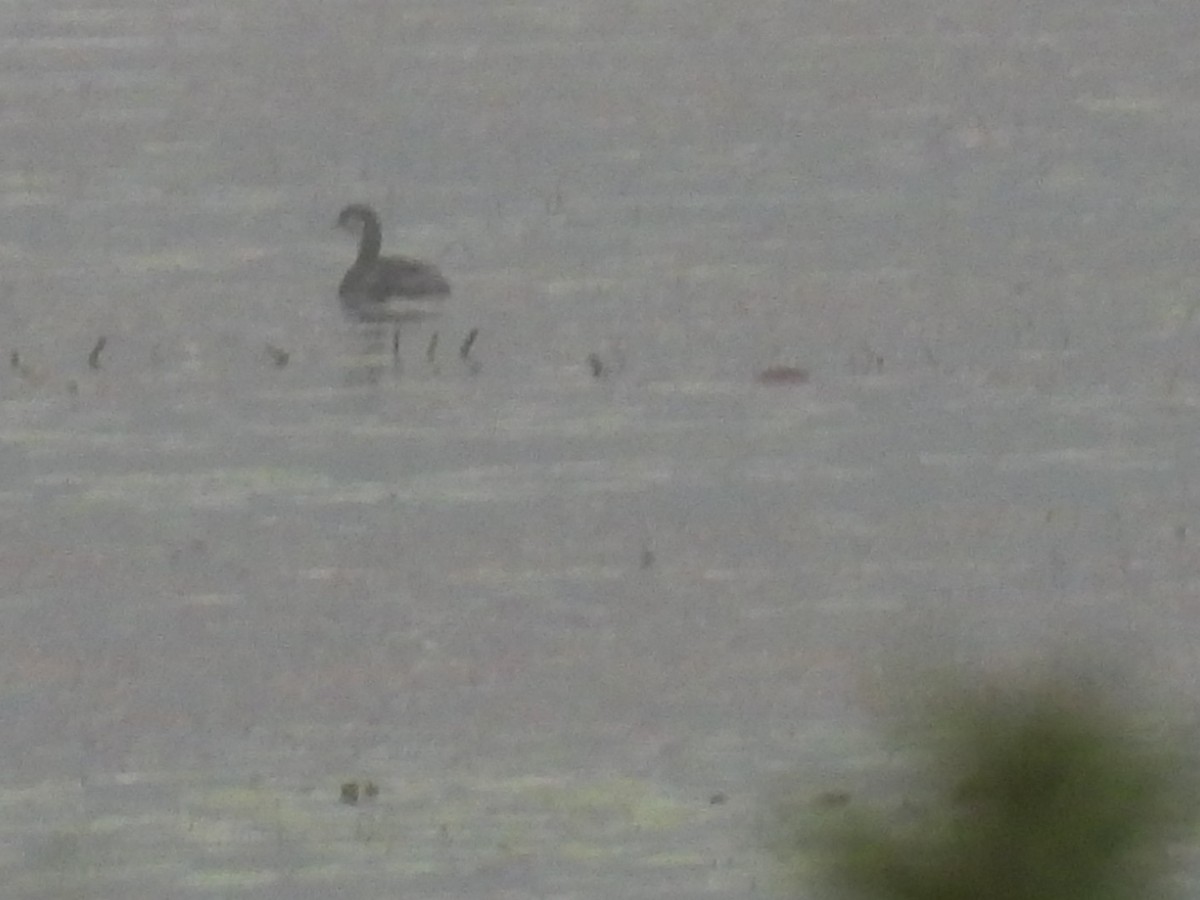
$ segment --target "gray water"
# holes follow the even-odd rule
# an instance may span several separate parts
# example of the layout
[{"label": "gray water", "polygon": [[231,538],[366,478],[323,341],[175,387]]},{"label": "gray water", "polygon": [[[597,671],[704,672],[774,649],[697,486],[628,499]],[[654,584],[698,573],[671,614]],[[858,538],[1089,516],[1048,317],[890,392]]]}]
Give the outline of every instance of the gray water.
[{"label": "gray water", "polygon": [[[1113,2],[708,2],[279,0],[87,4],[42,0],[0,7],[0,321],[6,367],[0,374],[0,871],[9,897],[745,897],[773,892],[753,824],[775,774],[797,771],[804,790],[853,789],[874,763],[868,715],[891,695],[889,659],[1005,664],[1053,646],[1130,657],[1185,693],[1197,674],[1200,273],[1200,110],[1191,6]],[[354,249],[331,224],[351,199],[379,208],[388,247],[437,262],[456,287],[444,316],[392,339],[344,321],[333,293]],[[375,800],[340,804],[341,783],[377,783]],[[805,383],[760,383],[771,366],[804,367]]]}]

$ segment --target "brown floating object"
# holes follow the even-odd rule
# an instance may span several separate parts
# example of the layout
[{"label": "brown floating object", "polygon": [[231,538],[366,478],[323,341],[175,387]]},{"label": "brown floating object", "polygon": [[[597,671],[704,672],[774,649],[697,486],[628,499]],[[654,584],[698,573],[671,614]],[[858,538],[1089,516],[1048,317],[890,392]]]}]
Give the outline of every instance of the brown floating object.
[{"label": "brown floating object", "polygon": [[265,349],[275,366],[281,368],[286,366],[290,359],[290,353],[283,349],[267,342]]},{"label": "brown floating object", "polygon": [[378,795],[380,789],[376,783],[369,780],[363,781],[350,781],[342,783],[340,789],[340,802],[349,805],[357,805],[360,800],[367,801],[374,800]]},{"label": "brown floating object", "polygon": [[816,795],[814,799],[815,804],[819,807],[827,809],[831,809],[843,807],[849,804],[851,799],[851,794],[847,791],[834,789],[824,791]]},{"label": "brown floating object", "polygon": [[786,384],[804,384],[810,380],[810,374],[808,370],[800,367],[778,365],[768,367],[757,374],[755,380],[761,384],[781,385]]}]

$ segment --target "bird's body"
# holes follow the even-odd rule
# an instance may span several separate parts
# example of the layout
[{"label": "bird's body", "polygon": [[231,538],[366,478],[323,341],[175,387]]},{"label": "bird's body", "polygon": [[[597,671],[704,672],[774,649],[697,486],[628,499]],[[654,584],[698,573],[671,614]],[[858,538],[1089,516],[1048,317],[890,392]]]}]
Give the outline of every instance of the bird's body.
[{"label": "bird's body", "polygon": [[344,309],[358,318],[369,321],[398,321],[423,318],[437,314],[439,304],[450,294],[450,285],[436,266],[402,256],[381,256],[381,229],[378,216],[372,208],[364,204],[350,204],[339,213],[337,225],[359,235],[358,256],[341,281],[338,292]]}]

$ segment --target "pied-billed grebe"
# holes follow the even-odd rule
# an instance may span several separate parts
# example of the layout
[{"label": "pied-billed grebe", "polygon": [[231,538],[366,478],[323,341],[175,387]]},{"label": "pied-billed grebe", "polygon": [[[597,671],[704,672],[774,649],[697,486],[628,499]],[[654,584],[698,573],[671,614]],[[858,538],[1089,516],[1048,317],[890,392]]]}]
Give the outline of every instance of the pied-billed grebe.
[{"label": "pied-billed grebe", "polygon": [[358,256],[341,281],[338,292],[345,309],[360,318],[371,320],[396,320],[422,318],[437,312],[431,306],[417,302],[419,298],[426,300],[443,300],[450,294],[450,286],[437,267],[417,260],[395,255],[381,256],[381,228],[378,216],[370,206],[356,203],[346,206],[339,215],[336,225],[360,236]]}]

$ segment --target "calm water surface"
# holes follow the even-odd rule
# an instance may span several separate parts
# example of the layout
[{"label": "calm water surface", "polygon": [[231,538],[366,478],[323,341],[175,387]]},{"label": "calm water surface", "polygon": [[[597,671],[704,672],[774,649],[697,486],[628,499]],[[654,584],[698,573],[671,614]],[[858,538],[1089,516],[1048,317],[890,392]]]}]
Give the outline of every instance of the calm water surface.
[{"label": "calm water surface", "polygon": [[[301,2],[89,4],[49,0],[0,8],[0,318],[8,367],[0,375],[0,869],[11,897],[691,897],[769,894],[752,824],[770,775],[797,766],[811,791],[858,786],[856,772],[877,761],[863,727],[883,691],[887,659],[915,651],[999,662],[1063,641],[1121,650],[1185,691],[1197,675],[1200,262],[1200,128],[1187,5],[822,2]],[[380,209],[387,247],[438,262],[456,286],[446,315],[399,336],[366,333],[341,320],[333,290],[354,252],[332,219],[352,199]],[[337,801],[346,780],[379,784],[379,797],[352,807]],[[806,367],[807,384],[759,384],[769,366]]]}]

